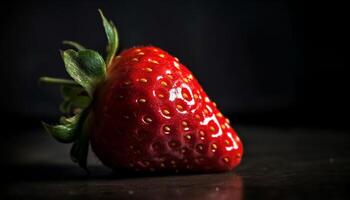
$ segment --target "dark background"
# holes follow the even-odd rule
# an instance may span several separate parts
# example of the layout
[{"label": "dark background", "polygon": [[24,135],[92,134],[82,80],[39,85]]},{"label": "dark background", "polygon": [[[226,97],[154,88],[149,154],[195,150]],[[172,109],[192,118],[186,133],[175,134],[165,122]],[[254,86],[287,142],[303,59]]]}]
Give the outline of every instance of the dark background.
[{"label": "dark background", "polygon": [[[2,195],[7,199],[128,199],[132,197],[139,199],[246,199],[349,199],[350,163],[349,93],[348,36],[348,5],[333,2],[265,1],[186,1],[138,1],[134,0],[116,1],[57,1],[13,1],[1,2],[0,23],[0,59],[0,82],[1,86],[0,111],[1,115],[0,148],[0,200]],[[97,8],[102,9],[107,17],[115,22],[119,32],[121,50],[136,45],[155,45],[175,56],[192,71],[212,99],[216,102],[223,113],[229,117],[243,142],[245,151],[241,165],[231,173],[185,176],[147,177],[131,174],[117,173],[114,177],[91,152],[88,161],[91,175],[86,177],[84,172],[71,162],[69,155],[70,145],[62,145],[46,135],[39,121],[56,122],[60,116],[58,106],[61,101],[58,86],[38,85],[38,78],[44,75],[68,78],[59,54],[59,49],[68,48],[61,44],[62,40],[75,40],[90,48],[103,53],[107,42]]]},{"label": "dark background", "polygon": [[9,124],[19,120],[27,126],[38,126],[40,119],[57,119],[59,112],[57,107],[60,101],[58,87],[38,86],[37,79],[43,75],[67,77],[58,50],[65,48],[60,42],[65,39],[78,41],[92,49],[96,49],[103,53],[106,44],[106,40],[97,10],[101,8],[107,17],[113,20],[118,28],[122,49],[134,46],[151,44],[162,48],[179,58],[196,76],[209,95],[234,122],[243,123],[301,126],[339,127],[346,128],[348,123],[349,103],[349,89],[348,70],[345,64],[346,14],[345,6],[322,3],[307,5],[293,1],[249,1],[59,1],[13,1],[3,7],[1,22],[1,83],[3,90],[1,94],[1,112]]}]

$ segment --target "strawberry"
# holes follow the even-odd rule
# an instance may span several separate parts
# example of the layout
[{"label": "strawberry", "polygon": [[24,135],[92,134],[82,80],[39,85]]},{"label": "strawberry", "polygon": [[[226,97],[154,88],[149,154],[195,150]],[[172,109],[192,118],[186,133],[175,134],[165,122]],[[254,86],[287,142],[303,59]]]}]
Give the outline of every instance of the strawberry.
[{"label": "strawberry", "polygon": [[104,17],[100,11],[108,40],[107,55],[105,60],[95,51],[87,49],[78,43],[68,41],[64,43],[75,47],[77,51],[71,49],[61,52],[66,69],[73,80],[67,80],[44,77],[40,81],[62,84],[62,91],[64,99],[61,109],[67,116],[61,118],[59,125],[53,125],[43,124],[47,131],[60,142],[74,143],[71,152],[72,159],[86,170],[86,159],[90,141],[92,149],[100,160],[110,168],[129,171],[186,172],[211,172],[228,171],[239,165],[243,152],[243,147],[240,139],[230,125],[229,121],[217,108],[215,103],[211,101],[191,72],[175,57],[160,49],[152,46],[145,46],[135,47],[125,50],[115,57],[118,44],[117,32],[115,26]]}]

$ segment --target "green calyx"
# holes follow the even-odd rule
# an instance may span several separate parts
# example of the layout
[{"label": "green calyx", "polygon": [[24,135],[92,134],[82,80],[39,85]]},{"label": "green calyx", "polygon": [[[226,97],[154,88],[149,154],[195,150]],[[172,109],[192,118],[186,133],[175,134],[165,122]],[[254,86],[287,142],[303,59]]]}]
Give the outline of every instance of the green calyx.
[{"label": "green calyx", "polygon": [[101,10],[99,10],[108,41],[107,50],[107,54],[105,59],[97,52],[86,48],[78,43],[71,41],[63,41],[64,44],[74,47],[75,49],[71,49],[60,51],[66,70],[72,79],[65,79],[49,77],[41,77],[39,80],[40,83],[57,84],[61,86],[61,92],[63,97],[63,101],[60,106],[60,110],[64,114],[57,125],[51,125],[43,122],[42,124],[47,132],[58,141],[64,143],[73,143],[71,150],[71,155],[72,161],[78,163],[82,168],[87,169],[87,159],[89,144],[88,129],[91,106],[92,101],[96,88],[105,80],[107,68],[109,67],[117,51],[118,45],[118,36],[116,28],[113,23],[105,18]]}]

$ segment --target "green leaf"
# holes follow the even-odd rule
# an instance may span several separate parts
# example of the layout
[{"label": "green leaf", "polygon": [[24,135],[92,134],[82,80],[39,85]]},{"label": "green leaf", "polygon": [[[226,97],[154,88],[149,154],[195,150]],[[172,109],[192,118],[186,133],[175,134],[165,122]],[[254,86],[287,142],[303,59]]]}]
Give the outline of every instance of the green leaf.
[{"label": "green leaf", "polygon": [[65,40],[64,42],[63,40],[63,44],[69,45],[75,48],[80,51],[83,50],[87,49],[86,48],[80,44],[76,42],[72,41],[69,41]]},{"label": "green leaf", "polygon": [[57,125],[50,125],[44,122],[42,122],[43,125],[47,132],[51,135],[57,140],[63,143],[70,143],[74,141],[78,138],[80,134],[77,130],[77,129],[79,125],[80,114],[79,114],[69,118],[61,119],[61,124]]},{"label": "green leaf", "polygon": [[83,51],[79,51],[79,60],[80,64],[84,67],[83,69],[86,73],[88,75],[97,78],[104,78],[106,72],[106,68],[104,60],[100,55],[100,54],[95,51],[91,50],[85,50]]},{"label": "green leaf", "polygon": [[70,113],[72,109],[76,108],[83,109],[87,108],[90,104],[92,99],[86,96],[74,96],[74,97],[64,100],[60,105],[60,111],[64,113],[69,114]]},{"label": "green leaf", "polygon": [[64,116],[61,116],[59,121],[60,121],[61,124],[66,125],[72,123],[72,120],[69,120],[72,118],[68,118]]},{"label": "green leaf", "polygon": [[87,170],[87,159],[89,147],[89,139],[87,129],[88,131],[88,126],[87,128],[89,121],[88,113],[89,114],[85,109],[82,113],[82,116],[84,116],[84,118],[88,118],[85,121],[80,124],[81,135],[80,136],[74,143],[72,147],[70,152],[71,158],[73,162],[78,163],[79,166],[86,170]]},{"label": "green leaf", "polygon": [[64,100],[60,105],[60,111],[67,114],[70,114],[72,110],[76,108],[83,109],[84,109],[90,105],[91,99],[90,97],[86,96],[87,95],[83,88],[79,86],[80,87],[73,86],[69,86],[65,85],[61,87],[61,92]]},{"label": "green leaf", "polygon": [[92,99],[86,96],[77,96],[70,99],[72,105],[75,107],[83,109],[87,107],[88,107],[89,103],[90,105],[91,100]]},{"label": "green leaf", "polygon": [[70,100],[65,100],[60,104],[59,108],[62,113],[66,113],[66,114],[70,113],[72,106],[72,104]]},{"label": "green leaf", "polygon": [[64,61],[65,66],[68,73],[76,82],[84,88],[91,98],[93,95],[93,93],[96,87],[105,77],[106,71],[106,67],[103,58],[96,52],[92,50],[84,50],[77,52],[71,49],[61,52],[62,57]]},{"label": "green leaf", "polygon": [[107,49],[106,66],[108,67],[111,63],[117,51],[119,43],[118,33],[116,28],[112,21],[108,21],[103,14],[103,13],[99,8],[99,12],[101,16],[106,35],[107,35],[108,42]]},{"label": "green leaf", "polygon": [[83,133],[79,139],[75,141],[72,147],[70,152],[72,161],[76,163],[78,163],[79,166],[86,170],[87,170],[87,160],[89,145],[89,140],[87,134]]},{"label": "green leaf", "polygon": [[84,93],[84,89],[83,88],[79,86],[79,87],[63,85],[61,88],[61,93],[63,97],[66,101],[66,99],[71,99],[73,97],[81,95]]}]

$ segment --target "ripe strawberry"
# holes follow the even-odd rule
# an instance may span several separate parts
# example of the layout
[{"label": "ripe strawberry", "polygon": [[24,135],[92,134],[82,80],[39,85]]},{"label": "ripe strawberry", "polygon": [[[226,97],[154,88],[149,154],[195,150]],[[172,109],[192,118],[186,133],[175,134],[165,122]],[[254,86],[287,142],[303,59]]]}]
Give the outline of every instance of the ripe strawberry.
[{"label": "ripe strawberry", "polygon": [[77,43],[65,42],[77,48],[78,52],[71,50],[64,51],[62,55],[68,72],[76,82],[47,78],[43,78],[44,81],[64,83],[63,92],[65,96],[65,102],[61,107],[63,111],[70,113],[73,108],[78,108],[77,114],[70,118],[62,118],[60,125],[52,126],[44,124],[45,128],[58,140],[64,142],[74,142],[72,150],[72,158],[85,168],[88,144],[89,140],[93,150],[99,159],[107,166],[117,169],[140,171],[191,172],[212,172],[232,170],[240,163],[243,150],[242,144],[236,133],[229,124],[229,120],[225,118],[217,108],[215,103],[210,100],[190,71],[176,58],[161,49],[150,46],[129,48],[114,58],[118,42],[116,29],[113,24],[108,22],[101,13],[109,42],[106,64],[98,53],[86,49]]}]

